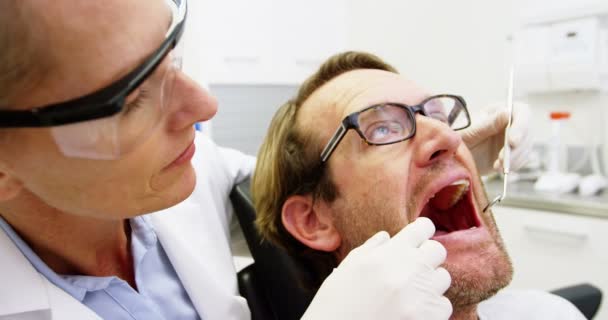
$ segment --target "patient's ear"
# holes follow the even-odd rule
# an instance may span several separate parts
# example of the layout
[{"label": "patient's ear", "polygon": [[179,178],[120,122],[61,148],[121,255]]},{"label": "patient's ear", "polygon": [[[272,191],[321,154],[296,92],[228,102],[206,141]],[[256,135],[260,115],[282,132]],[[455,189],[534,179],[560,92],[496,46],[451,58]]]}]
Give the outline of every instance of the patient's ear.
[{"label": "patient's ear", "polygon": [[4,166],[0,162],[0,201],[6,201],[11,199],[17,196],[21,190],[22,190],[23,186],[22,182],[12,175],[5,170],[4,171]]},{"label": "patient's ear", "polygon": [[310,195],[304,196],[296,195],[288,198],[285,202],[282,208],[282,222],[287,231],[295,238],[306,246],[316,250],[330,252],[337,250],[341,243],[341,238],[334,225],[330,215],[330,210],[325,204],[318,201],[315,203]]}]

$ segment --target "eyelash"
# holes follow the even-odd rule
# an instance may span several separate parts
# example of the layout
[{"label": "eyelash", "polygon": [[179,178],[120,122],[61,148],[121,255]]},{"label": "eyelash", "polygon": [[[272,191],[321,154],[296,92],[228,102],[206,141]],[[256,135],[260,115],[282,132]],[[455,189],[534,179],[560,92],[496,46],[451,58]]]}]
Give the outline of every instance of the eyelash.
[{"label": "eyelash", "polygon": [[138,109],[142,106],[142,102],[146,97],[147,99],[148,91],[144,88],[140,88],[140,92],[135,100],[125,105],[125,114],[127,114],[134,110]]}]

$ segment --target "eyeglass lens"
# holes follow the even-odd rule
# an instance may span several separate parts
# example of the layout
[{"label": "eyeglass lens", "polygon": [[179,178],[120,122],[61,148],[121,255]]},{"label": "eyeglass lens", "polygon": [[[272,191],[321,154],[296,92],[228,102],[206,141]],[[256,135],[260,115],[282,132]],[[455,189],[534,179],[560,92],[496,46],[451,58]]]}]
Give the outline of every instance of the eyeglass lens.
[{"label": "eyeglass lens", "polygon": [[[404,106],[393,104],[383,104],[363,111],[359,114],[357,119],[360,132],[368,142],[375,144],[386,144],[405,139],[411,136],[413,132],[415,119],[413,113]],[[469,118],[464,106],[461,101],[453,97],[437,97],[427,100],[422,106],[422,111],[424,115],[440,121],[449,125],[452,129],[457,130],[467,127],[469,123]]]},{"label": "eyeglass lens", "polygon": [[95,120],[54,127],[50,129],[63,154],[70,156],[99,159],[113,159],[132,150],[149,135],[152,130],[160,123],[160,118],[164,115],[163,111],[169,103],[172,95],[176,72],[179,68],[173,64],[172,51],[147,79],[134,91],[127,97],[122,111],[114,116]]}]

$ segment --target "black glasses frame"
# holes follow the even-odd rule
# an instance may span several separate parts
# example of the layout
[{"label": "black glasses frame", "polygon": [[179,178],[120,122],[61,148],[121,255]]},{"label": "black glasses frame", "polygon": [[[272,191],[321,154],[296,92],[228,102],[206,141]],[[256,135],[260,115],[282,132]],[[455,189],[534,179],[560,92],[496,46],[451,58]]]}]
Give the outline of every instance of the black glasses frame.
[{"label": "black glasses frame", "polygon": [[143,63],[120,79],[106,87],[84,96],[60,103],[39,107],[27,110],[0,110],[0,128],[33,127],[46,127],[62,125],[112,116],[120,112],[123,108],[126,97],[144,82],[156,69],[171,50],[175,47],[182,36],[187,14],[183,19],[179,22],[157,50],[152,53]]},{"label": "black glasses frame", "polygon": [[[425,112],[423,106],[432,99],[448,97],[458,100],[462,106],[468,121],[467,125],[460,128],[454,128],[455,131],[464,129],[470,126],[471,122],[467,106],[465,100],[461,96],[446,94],[439,94],[427,98],[417,105],[411,106],[399,103],[386,103],[370,106],[346,116],[332,137],[326,145],[321,153],[321,163],[326,162],[348,131],[350,129],[354,129],[363,140],[369,145],[389,145],[407,140],[413,137],[416,132],[416,127],[415,114],[419,113],[425,116],[429,116]],[[358,118],[359,114],[373,108],[385,105],[387,104],[400,107],[405,109],[412,122],[412,130],[410,134],[402,139],[384,143],[369,142],[359,127]],[[458,114],[453,115],[448,115],[448,122],[453,121]]]}]

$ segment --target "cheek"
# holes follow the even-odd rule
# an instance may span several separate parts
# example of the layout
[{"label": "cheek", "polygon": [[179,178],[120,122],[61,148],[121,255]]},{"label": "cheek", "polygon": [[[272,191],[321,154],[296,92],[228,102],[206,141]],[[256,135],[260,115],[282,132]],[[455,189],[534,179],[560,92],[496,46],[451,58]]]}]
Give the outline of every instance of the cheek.
[{"label": "cheek", "polygon": [[365,241],[372,235],[383,230],[392,234],[396,233],[408,224],[407,215],[407,198],[406,193],[407,187],[406,168],[393,163],[371,169],[367,168],[361,169],[354,168],[337,184],[340,191],[340,198],[335,209],[338,228],[347,242],[356,247]]},{"label": "cheek", "polygon": [[474,177],[478,177],[479,176],[475,161],[472,154],[466,145],[462,144],[461,144],[457,152],[458,153],[460,158],[463,159],[464,164],[470,171]]},{"label": "cheek", "polygon": [[412,156],[405,147],[406,143],[397,143],[397,144],[381,146],[368,146],[361,152],[348,158],[340,158],[339,163],[331,167],[332,177],[341,190],[349,190],[360,191],[364,194],[375,193],[381,189],[383,193],[404,195],[406,191]]},{"label": "cheek", "polygon": [[105,163],[101,161],[93,165],[89,162],[83,163],[74,160],[50,161],[47,157],[46,162],[52,165],[53,170],[40,170],[41,167],[31,170],[25,178],[26,189],[33,193],[45,203],[62,211],[81,215],[100,216],[121,216],[138,210],[141,205],[141,200],[146,195],[147,187],[143,182],[147,180],[148,173],[140,167],[127,166],[119,166],[115,163]]},{"label": "cheek", "polygon": [[98,161],[64,157],[56,148],[51,138],[41,135],[36,139],[22,135],[19,140],[21,148],[12,152],[17,156],[10,158],[12,173],[24,184],[24,194],[32,201],[31,197],[44,205],[75,214],[93,216],[118,216],[141,210],[146,204],[140,199],[145,199],[149,191],[148,182],[154,171],[154,161],[145,159],[145,157],[136,157],[115,161]]}]

